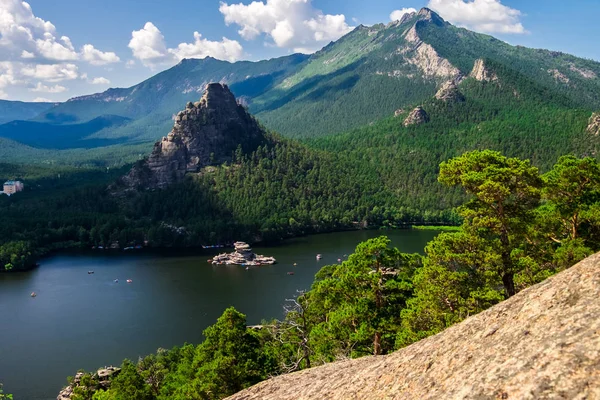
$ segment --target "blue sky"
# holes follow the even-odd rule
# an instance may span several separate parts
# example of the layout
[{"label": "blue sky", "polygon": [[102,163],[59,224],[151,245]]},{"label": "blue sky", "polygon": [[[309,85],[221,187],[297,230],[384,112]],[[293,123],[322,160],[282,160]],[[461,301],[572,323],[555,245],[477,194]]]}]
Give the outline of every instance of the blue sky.
[{"label": "blue sky", "polygon": [[175,64],[182,58],[211,56],[232,61],[243,59],[256,60],[289,54],[296,51],[311,52],[338,38],[357,25],[391,21],[392,11],[397,18],[402,12],[429,6],[450,22],[480,32],[488,33],[512,44],[563,51],[587,58],[600,60],[600,46],[596,43],[600,33],[600,26],[596,21],[600,11],[600,0],[520,0],[408,0],[404,1],[378,0],[254,0],[221,1],[217,0],[102,0],[27,0],[0,0],[0,97],[12,100],[40,100],[63,101],[71,97],[102,91],[110,87],[125,87],[133,85]]}]

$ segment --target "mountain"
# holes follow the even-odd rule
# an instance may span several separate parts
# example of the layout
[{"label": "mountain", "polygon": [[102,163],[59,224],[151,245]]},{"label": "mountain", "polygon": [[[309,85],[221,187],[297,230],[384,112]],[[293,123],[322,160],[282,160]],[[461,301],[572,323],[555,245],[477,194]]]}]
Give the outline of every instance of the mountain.
[{"label": "mountain", "polygon": [[57,103],[35,102],[26,102],[14,101],[0,100],[0,125],[14,120],[24,120],[31,119],[57,105]]},{"label": "mountain", "polygon": [[148,159],[135,165],[129,175],[124,178],[124,182],[128,187],[150,189],[162,188],[183,181],[186,173],[191,172],[198,173],[200,169],[210,165],[220,165],[226,162],[231,162],[236,151],[247,154],[252,152],[267,141],[265,133],[254,118],[241,106],[225,84],[212,83],[207,86],[201,100],[195,103],[189,102],[184,110],[177,113],[174,126],[170,133],[155,144],[152,152]]},{"label": "mountain", "polygon": [[[521,96],[520,104],[525,104],[531,98],[521,92],[536,93],[535,104],[561,108],[569,115],[561,124],[578,125],[588,120],[592,112],[600,110],[600,63],[557,52],[512,46],[495,38],[452,26],[431,10],[425,8],[416,13],[406,14],[400,21],[368,27],[361,26],[311,56],[295,55],[265,61],[231,63],[208,58],[201,60],[184,60],[176,66],[130,88],[124,89],[110,89],[106,92],[72,99],[45,112],[34,120],[53,128],[85,123],[101,116],[112,115],[130,119],[125,123],[113,125],[93,134],[93,139],[104,139],[125,155],[119,159],[132,162],[138,159],[140,148],[147,153],[152,149],[152,143],[170,129],[176,112],[186,101],[194,101],[209,82],[227,83],[231,90],[265,126],[287,137],[306,139],[326,138],[373,126],[380,126],[387,118],[422,105],[439,94],[440,90],[454,87],[460,92],[463,86],[474,87],[470,82],[490,83],[477,70],[476,66],[488,65],[503,72],[513,94]],[[437,116],[449,121],[456,109],[441,109]],[[8,154],[0,149],[0,155],[10,161],[23,161],[19,154]],[[92,154],[95,159],[100,158],[92,152],[82,154],[76,162],[85,163]],[[67,162],[62,151],[54,154],[54,162]],[[107,154],[107,149],[102,142],[98,142],[97,154]],[[501,114],[496,106],[496,114],[486,116],[486,121],[493,120]],[[481,98],[487,107],[494,100]],[[425,109],[431,121],[437,117]],[[36,150],[27,151],[28,159]],[[437,153],[437,148],[425,149]],[[58,143],[53,148],[65,147]]]},{"label": "mountain", "polygon": [[467,76],[478,59],[486,59],[511,68],[542,87],[567,96],[578,106],[593,109],[600,108],[600,63],[556,52],[513,46],[489,36],[452,26],[431,10],[425,8],[417,13],[407,14],[401,20],[385,25],[381,24],[370,27],[360,26],[344,37],[315,54],[293,74],[272,89],[252,101],[251,108],[258,118],[271,128],[287,136],[302,137],[314,137],[348,130],[371,122],[392,114],[397,109],[416,104],[433,95],[445,81]]},{"label": "mountain", "polygon": [[539,284],[525,290],[505,301],[442,332],[389,355],[367,357],[334,363],[276,377],[231,396],[229,400],[260,400],[359,399],[503,399],[600,398],[600,368],[597,361],[600,347],[600,303],[596,300],[600,294],[600,254],[596,254],[565,271]]},{"label": "mountain", "polygon": [[272,84],[305,60],[307,56],[296,54],[290,56],[256,62],[245,61],[234,63],[217,60],[211,57],[203,59],[185,59],[170,69],[160,73],[133,87],[122,89],[110,89],[102,93],[73,98],[41,114],[35,121],[49,124],[62,125],[82,123],[103,115],[116,115],[131,119],[131,123],[124,127],[113,129],[105,133],[105,137],[127,137],[129,141],[154,141],[165,131],[169,129],[175,113],[179,111],[181,104],[196,100],[199,94],[203,92],[209,82],[219,82],[229,84],[238,97],[253,97],[268,89]]}]

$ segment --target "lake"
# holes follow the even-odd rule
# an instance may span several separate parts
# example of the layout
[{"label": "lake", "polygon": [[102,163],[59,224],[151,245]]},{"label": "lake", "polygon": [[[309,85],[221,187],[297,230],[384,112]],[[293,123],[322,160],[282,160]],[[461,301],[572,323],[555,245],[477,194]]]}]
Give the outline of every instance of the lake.
[{"label": "lake", "polygon": [[[248,324],[259,324],[262,319],[282,318],[285,299],[293,297],[297,290],[309,288],[317,271],[324,265],[331,264],[351,253],[359,242],[385,233],[402,252],[422,252],[425,246],[438,232],[411,230],[357,231],[316,235],[289,240],[275,247],[254,247],[256,253],[275,257],[279,262],[272,266],[252,267],[248,270],[240,266],[214,266],[206,262],[208,258],[217,253],[208,251],[184,252],[115,252],[105,251],[61,253],[41,260],[40,267],[30,271],[0,275],[0,378],[6,392],[15,394],[15,400],[54,400],[69,375],[74,375],[78,369],[94,370],[105,365],[119,365],[125,357],[134,360],[155,351],[158,347],[168,348],[185,343],[198,343],[202,341],[202,331],[217,320],[225,308],[232,305],[247,315]],[[315,260],[318,253],[324,255],[321,261]],[[31,292],[37,292],[37,298],[30,297]]]}]

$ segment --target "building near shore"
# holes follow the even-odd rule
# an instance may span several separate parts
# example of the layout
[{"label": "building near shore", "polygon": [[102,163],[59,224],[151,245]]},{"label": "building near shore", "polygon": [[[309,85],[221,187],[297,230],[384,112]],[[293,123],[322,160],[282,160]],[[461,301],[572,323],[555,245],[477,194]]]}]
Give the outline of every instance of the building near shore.
[{"label": "building near shore", "polygon": [[22,191],[24,188],[23,182],[19,181],[15,181],[9,180],[4,183],[3,188],[3,193],[9,195],[9,196],[18,192]]}]

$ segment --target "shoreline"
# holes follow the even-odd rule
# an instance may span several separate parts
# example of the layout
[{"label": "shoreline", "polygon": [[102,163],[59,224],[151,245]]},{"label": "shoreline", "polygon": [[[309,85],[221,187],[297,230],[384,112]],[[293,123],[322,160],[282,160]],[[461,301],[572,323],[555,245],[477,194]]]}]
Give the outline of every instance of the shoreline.
[{"label": "shoreline", "polygon": [[[35,256],[33,264],[26,268],[7,270],[0,270],[0,274],[4,273],[7,274],[32,271],[40,266],[40,261],[57,253],[103,254],[106,255],[125,255],[129,254],[134,255],[160,253],[160,254],[171,253],[182,256],[189,255],[193,255],[210,254],[220,250],[234,248],[227,245],[217,248],[204,248],[200,245],[175,247],[171,246],[145,246],[141,248],[126,251],[124,248],[112,248],[94,249],[76,242],[59,242],[42,249],[40,253]],[[409,230],[432,231],[450,232],[457,231],[461,227],[449,225],[415,225],[409,223],[399,226],[372,227],[362,228],[337,229],[317,232],[309,232],[298,235],[291,236],[272,241],[250,241],[253,246],[258,245],[258,247],[276,247],[288,241],[298,239],[309,236],[358,231],[386,231]]]}]

